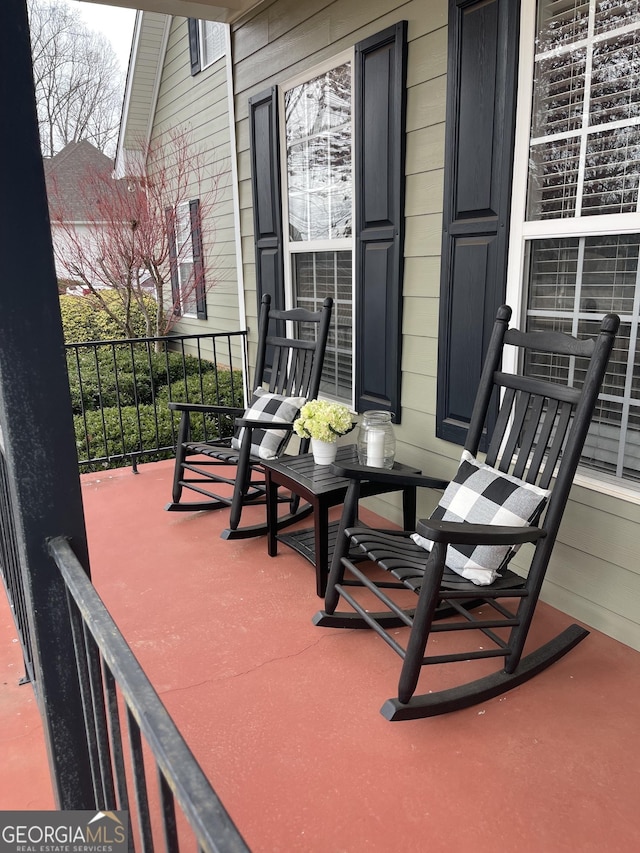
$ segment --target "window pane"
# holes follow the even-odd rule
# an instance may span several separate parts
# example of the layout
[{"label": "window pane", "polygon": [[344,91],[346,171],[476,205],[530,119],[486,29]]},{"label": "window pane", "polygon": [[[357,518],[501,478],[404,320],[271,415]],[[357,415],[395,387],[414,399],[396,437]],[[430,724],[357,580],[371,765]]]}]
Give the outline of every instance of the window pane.
[{"label": "window pane", "polygon": [[352,223],[351,104],[350,64],[347,63],[285,93],[285,107],[289,217],[289,240],[302,241],[347,238],[351,236]]},{"label": "window pane", "polygon": [[587,33],[588,24],[589,4],[588,0],[548,0],[538,4],[538,40],[537,44],[540,51],[547,51],[578,40],[585,37]]},{"label": "window pane", "polygon": [[591,125],[606,124],[614,121],[627,120],[640,114],[640,93],[638,86],[640,63],[640,34],[636,30],[629,33],[622,33],[609,40],[594,44],[592,58],[592,74],[589,110],[589,120]]},{"label": "window pane", "polygon": [[[536,220],[637,212],[640,177],[640,6],[638,2],[624,3],[611,0],[540,0],[535,63],[527,211],[527,219]],[[593,33],[587,28],[590,9],[595,23]]]},{"label": "window pane", "polygon": [[[314,311],[320,310],[323,300],[328,296],[333,298],[334,305],[321,384],[321,392],[350,404],[352,383],[352,338],[353,330],[352,303],[352,269],[351,252],[312,252],[292,254],[292,270],[294,286],[294,305]],[[314,332],[309,329],[306,333],[310,339]],[[298,331],[304,337],[304,328]]]},{"label": "window pane", "polygon": [[532,244],[530,255],[530,279],[529,302],[531,308],[555,312],[573,309],[575,294],[575,286],[578,257],[578,238],[570,240],[551,240],[538,241]]},{"label": "window pane", "polygon": [[595,237],[585,239],[585,254],[582,281],[582,290],[581,307],[583,311],[591,311],[601,314],[613,312],[623,315],[633,313],[638,270],[639,234],[619,236]]},{"label": "window pane", "polygon": [[202,63],[204,68],[224,55],[226,50],[225,35],[225,25],[221,23],[209,21],[201,21],[202,49]]},{"label": "window pane", "polygon": [[579,129],[582,125],[585,84],[586,51],[583,47],[574,51],[539,61],[536,65],[536,74],[534,88],[534,104],[532,122],[532,134],[533,138]]},{"label": "window pane", "polygon": [[182,314],[196,314],[197,312],[195,287],[193,278],[194,270],[193,263],[190,261],[180,262],[178,269]]},{"label": "window pane", "polygon": [[576,209],[580,146],[579,138],[569,138],[535,145],[531,148],[527,218],[531,220],[574,217]]},{"label": "window pane", "polygon": [[[638,317],[640,306],[640,234],[532,241],[529,245],[528,269],[529,273],[527,328],[531,330],[554,330],[572,334],[582,339],[597,335],[602,317],[609,312],[619,313],[622,319],[582,458],[583,465],[617,476],[640,480],[640,345],[638,331]],[[546,353],[534,353],[529,357],[526,367],[528,374],[552,381],[568,381],[577,388],[585,380],[586,360],[572,357],[552,357]]]}]

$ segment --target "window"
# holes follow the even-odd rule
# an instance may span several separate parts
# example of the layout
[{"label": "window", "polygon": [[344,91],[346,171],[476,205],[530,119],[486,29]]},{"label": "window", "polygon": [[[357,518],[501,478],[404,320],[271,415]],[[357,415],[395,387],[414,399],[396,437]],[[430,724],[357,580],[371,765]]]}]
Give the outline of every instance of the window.
[{"label": "window", "polygon": [[226,47],[226,42],[225,25],[221,23],[201,20],[200,25],[201,68],[204,69],[220,58],[225,55]]},{"label": "window", "polygon": [[187,316],[207,320],[205,269],[202,238],[202,231],[199,199],[195,199],[178,204],[175,209],[169,208],[165,209],[166,224],[169,243],[169,255],[171,279],[171,294],[174,314]]},{"label": "window", "polygon": [[[257,302],[268,293],[277,309],[295,301],[313,307],[329,294],[337,299],[323,392],[352,403],[357,412],[375,408],[393,412],[400,423],[402,288],[404,248],[404,174],[406,98],[407,21],[402,21],[356,44],[353,51],[293,82],[273,85],[249,98],[249,136],[255,253]],[[358,154],[357,169],[351,167],[353,148]]]},{"label": "window", "polygon": [[187,20],[190,61],[190,73],[194,76],[220,58],[226,54],[226,25],[218,22],[206,21],[193,18]]},{"label": "window", "polygon": [[[533,42],[533,90],[526,143],[523,120],[519,144],[528,147],[526,186],[523,190],[520,253],[516,268],[524,268],[524,304],[527,328],[564,330],[580,337],[593,335],[606,312],[619,313],[622,323],[599,404],[583,454],[583,465],[609,476],[640,482],[640,347],[638,331],[640,308],[640,229],[638,225],[638,189],[640,178],[640,3],[636,0],[538,0],[533,28],[533,0],[526,4],[522,38]],[[547,378],[569,372],[579,384],[582,369],[578,359],[552,364],[542,353],[529,364],[532,371]],[[530,47],[523,43],[523,57]],[[526,13],[532,17],[527,28]]]},{"label": "window", "polygon": [[284,171],[284,194],[286,213],[284,233],[285,274],[288,301],[292,305],[318,311],[327,295],[334,299],[334,311],[325,359],[321,389],[325,395],[353,404],[353,219],[351,62],[347,61],[301,83],[283,87],[283,129],[286,167]]}]

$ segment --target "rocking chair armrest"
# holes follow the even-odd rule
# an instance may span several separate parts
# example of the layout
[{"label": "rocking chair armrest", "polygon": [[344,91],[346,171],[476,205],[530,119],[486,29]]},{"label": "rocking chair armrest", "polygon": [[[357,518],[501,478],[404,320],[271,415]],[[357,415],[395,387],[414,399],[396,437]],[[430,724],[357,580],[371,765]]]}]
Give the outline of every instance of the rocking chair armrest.
[{"label": "rocking chair armrest", "polygon": [[413,487],[418,487],[440,489],[445,489],[450,481],[426,476],[417,471],[413,474],[404,471],[385,468],[378,468],[357,464],[333,463],[330,470],[338,476],[353,480],[364,481],[393,485],[397,484],[398,489]]},{"label": "rocking chair armrest", "polygon": [[219,405],[214,405],[194,403],[176,402],[168,402],[169,410],[185,412],[197,412],[211,414],[219,414],[231,416],[238,416],[244,413],[244,408],[234,407]]},{"label": "rocking chair armrest", "polygon": [[464,522],[455,522],[430,519],[419,519],[416,529],[418,534],[435,542],[450,544],[497,545],[513,545],[533,542],[548,535],[546,530],[533,526],[506,526],[487,524],[475,524]]},{"label": "rocking chair armrest", "polygon": [[293,431],[293,423],[288,422],[268,421],[256,419],[252,419],[240,417],[236,417],[234,423],[236,427],[254,428],[263,430],[268,429],[275,429],[287,431]]}]

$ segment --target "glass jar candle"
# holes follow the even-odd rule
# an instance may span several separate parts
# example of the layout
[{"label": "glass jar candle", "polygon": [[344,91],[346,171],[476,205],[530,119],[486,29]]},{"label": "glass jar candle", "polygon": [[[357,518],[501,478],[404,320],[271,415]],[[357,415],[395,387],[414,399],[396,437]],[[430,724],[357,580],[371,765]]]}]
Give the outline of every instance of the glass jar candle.
[{"label": "glass jar candle", "polygon": [[364,412],[360,423],[357,447],[358,459],[359,463],[367,466],[392,468],[394,463],[396,440],[391,420],[392,414],[385,411],[372,410]]}]

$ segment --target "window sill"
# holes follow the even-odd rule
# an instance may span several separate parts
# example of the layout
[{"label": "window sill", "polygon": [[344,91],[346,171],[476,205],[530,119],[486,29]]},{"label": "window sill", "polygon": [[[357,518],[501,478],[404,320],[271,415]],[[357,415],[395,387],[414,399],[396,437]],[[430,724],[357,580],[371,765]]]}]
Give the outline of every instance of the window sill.
[{"label": "window sill", "polygon": [[580,468],[576,474],[574,481],[574,485],[634,504],[640,505],[640,483],[635,483],[631,481],[622,481],[604,474],[598,474],[588,471],[588,469]]}]

